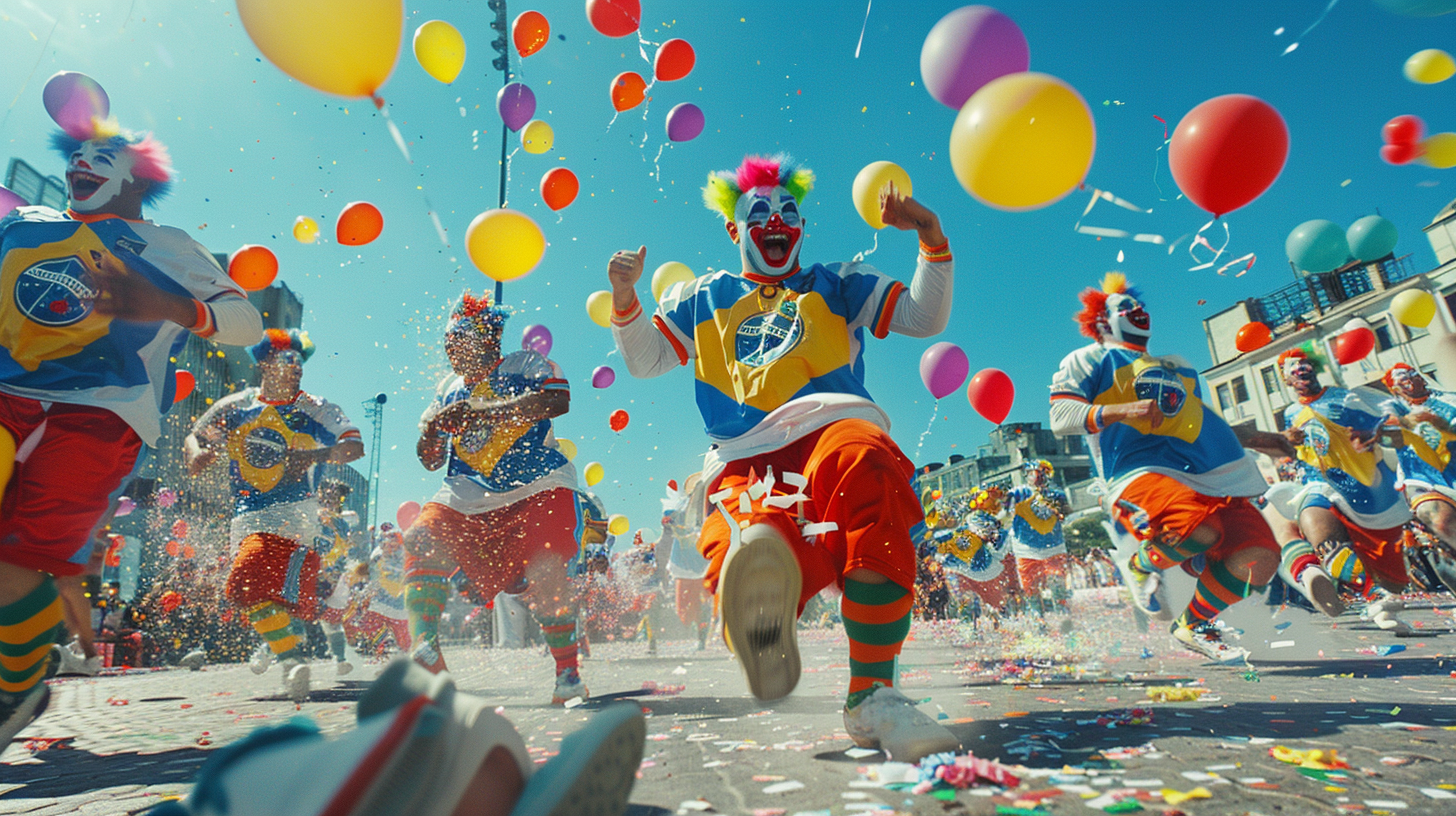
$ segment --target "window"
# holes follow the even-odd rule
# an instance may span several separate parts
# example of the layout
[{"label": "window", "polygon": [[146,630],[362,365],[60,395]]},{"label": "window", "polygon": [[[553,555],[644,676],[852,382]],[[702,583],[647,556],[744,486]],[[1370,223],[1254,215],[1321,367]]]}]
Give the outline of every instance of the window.
[{"label": "window", "polygon": [[1229,384],[1223,383],[1216,386],[1216,391],[1220,409],[1224,412],[1232,409],[1234,404],[1231,398]]},{"label": "window", "polygon": [[1274,366],[1265,366],[1260,372],[1262,381],[1267,394],[1273,395],[1279,393],[1279,377],[1275,370]]},{"label": "window", "polygon": [[1240,404],[1249,401],[1249,396],[1244,377],[1240,376],[1232,380],[1233,395],[1235,402]]},{"label": "window", "polygon": [[1376,345],[1377,351],[1387,351],[1395,345],[1391,336],[1390,327],[1384,323],[1374,328],[1374,333],[1376,340]]}]

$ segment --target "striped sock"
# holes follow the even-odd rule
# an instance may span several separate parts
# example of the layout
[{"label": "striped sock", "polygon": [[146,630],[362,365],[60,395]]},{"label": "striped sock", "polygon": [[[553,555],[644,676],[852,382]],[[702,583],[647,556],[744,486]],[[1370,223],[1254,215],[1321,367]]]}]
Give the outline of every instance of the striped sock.
[{"label": "striped sock", "polygon": [[1168,569],[1204,552],[1215,545],[1202,545],[1189,538],[1174,544],[1161,543],[1154,540],[1146,541],[1141,545],[1132,562],[1135,567],[1145,572],[1150,572]]},{"label": "striped sock", "polygon": [[850,678],[846,708],[852,708],[872,693],[876,685],[894,686],[895,663],[911,625],[912,594],[907,589],[892,582],[873,584],[846,579],[841,611],[849,646]]},{"label": "striped sock", "polygon": [[288,610],[281,604],[274,601],[265,601],[247,610],[248,619],[255,629],[262,635],[277,659],[305,658],[300,649],[303,641]]},{"label": "striped sock", "polygon": [[557,675],[571,669],[579,668],[578,658],[577,623],[575,615],[570,614],[565,616],[556,618],[538,617],[544,637],[555,662]]},{"label": "striped sock", "polygon": [[1311,544],[1303,539],[1294,539],[1282,545],[1281,550],[1281,561],[1288,574],[1298,583],[1304,570],[1311,566],[1319,566],[1320,562]]},{"label": "striped sock", "polygon": [[46,575],[40,584],[25,597],[0,609],[0,692],[16,694],[28,691],[41,681],[63,617],[62,603],[52,578]]},{"label": "striped sock", "polygon": [[346,658],[346,635],[342,627],[337,624],[323,623],[322,627],[327,637],[330,651],[336,662],[344,662]]},{"label": "striped sock", "polygon": [[1209,563],[1200,575],[1192,601],[1175,623],[1177,627],[1190,627],[1198,623],[1212,620],[1231,605],[1259,590],[1263,586],[1256,586],[1237,577],[1221,561]]},{"label": "striped sock", "polygon": [[407,572],[404,604],[409,623],[409,630],[412,641],[438,641],[439,620],[449,596],[448,574],[444,571],[417,567]]}]

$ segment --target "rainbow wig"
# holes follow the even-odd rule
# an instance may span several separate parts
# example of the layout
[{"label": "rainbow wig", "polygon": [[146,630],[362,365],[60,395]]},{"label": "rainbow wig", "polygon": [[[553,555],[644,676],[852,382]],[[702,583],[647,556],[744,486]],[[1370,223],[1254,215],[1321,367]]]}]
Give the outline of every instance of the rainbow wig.
[{"label": "rainbow wig", "polygon": [[461,297],[452,307],[447,331],[451,331],[463,323],[469,323],[479,334],[491,330],[499,332],[510,313],[504,308],[493,304],[488,293],[478,298],[467,292],[462,293]]},{"label": "rainbow wig", "polygon": [[1395,373],[1399,370],[1407,370],[1418,376],[1421,374],[1418,370],[1406,363],[1402,362],[1397,362],[1388,369],[1381,378],[1381,382],[1389,389],[1393,389],[1394,385]]},{"label": "rainbow wig", "polygon": [[305,362],[311,357],[315,348],[306,331],[298,329],[282,329],[270,328],[265,330],[263,339],[258,343],[248,348],[248,352],[257,363],[262,363],[275,352],[287,350],[297,351]]},{"label": "rainbow wig", "polygon": [[1097,327],[1106,317],[1106,301],[1111,294],[1123,294],[1141,300],[1142,296],[1139,290],[1129,284],[1124,273],[1113,271],[1106,274],[1101,281],[1100,289],[1088,288],[1083,290],[1079,297],[1084,308],[1074,316],[1082,334],[1095,340],[1101,338]]},{"label": "rainbow wig", "polygon": [[1037,459],[1033,460],[1029,460],[1023,464],[1023,471],[1037,470],[1041,470],[1045,472],[1048,477],[1053,476],[1055,472],[1054,466],[1047,459]]},{"label": "rainbow wig", "polygon": [[703,189],[703,200],[707,208],[722,215],[728,221],[734,221],[736,203],[743,193],[757,187],[783,186],[800,205],[814,186],[815,176],[811,170],[795,162],[786,154],[777,154],[771,157],[747,156],[736,170],[711,172]]},{"label": "rainbow wig", "polygon": [[[112,147],[129,152],[135,160],[134,176],[151,182],[141,200],[144,205],[151,206],[170,193],[174,171],[169,152],[165,145],[150,134],[137,134],[122,132],[111,122],[97,123],[95,133],[89,141],[107,141]],[[77,138],[61,130],[55,130],[50,137],[51,147],[67,161],[87,140]]]},{"label": "rainbow wig", "polygon": [[1285,374],[1285,364],[1290,361],[1297,360],[1305,360],[1309,362],[1317,375],[1325,370],[1324,358],[1315,349],[1312,342],[1307,341],[1298,346],[1282,352],[1276,359],[1276,364],[1281,377]]}]

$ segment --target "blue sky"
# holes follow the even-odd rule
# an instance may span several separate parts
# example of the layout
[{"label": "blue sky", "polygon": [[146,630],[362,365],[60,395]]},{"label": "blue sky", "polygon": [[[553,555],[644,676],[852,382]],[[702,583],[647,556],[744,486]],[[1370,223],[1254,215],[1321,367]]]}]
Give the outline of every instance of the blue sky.
[{"label": "blue sky", "polygon": [[[556,431],[579,445],[578,464],[603,461],[608,477],[597,487],[610,509],[655,532],[664,484],[694,471],[706,445],[686,368],[652,381],[632,380],[617,362],[608,332],[587,321],[583,300],[605,285],[605,264],[613,250],[648,245],[648,268],[676,259],[701,272],[737,265],[737,251],[698,197],[706,172],[735,165],[746,152],[790,151],[817,171],[818,185],[806,203],[805,262],[845,260],[875,244],[874,232],[855,215],[849,190],[856,171],[873,160],[893,160],[911,173],[916,197],[938,212],[955,251],[958,277],[950,328],[933,341],[896,337],[868,344],[868,386],[892,416],[896,439],[913,458],[935,405],[916,375],[919,356],[936,339],[961,344],[976,368],[1004,368],[1019,390],[1009,421],[1045,421],[1045,388],[1061,357],[1082,342],[1070,318],[1078,290],[1119,267],[1144,289],[1155,324],[1153,350],[1208,361],[1200,319],[1291,280],[1282,242],[1293,226],[1316,217],[1346,225],[1379,209],[1402,232],[1397,251],[1427,270],[1435,260],[1419,229],[1456,194],[1452,171],[1385,165],[1378,157],[1380,125],[1398,113],[1422,115],[1430,131],[1456,130],[1456,80],[1432,86],[1412,85],[1400,72],[1406,56],[1427,47],[1456,50],[1456,15],[1420,20],[1391,15],[1368,0],[1342,0],[1288,55],[1280,55],[1325,9],[1328,2],[1007,2],[996,4],[1019,24],[1030,43],[1032,69],[1061,77],[1092,106],[1099,144],[1086,182],[1154,211],[1143,215],[1100,205],[1086,223],[1176,237],[1197,229],[1208,216],[1178,196],[1167,169],[1160,115],[1171,129],[1193,105],[1222,93],[1253,93],[1277,107],[1290,127],[1291,149],[1283,174],[1263,197],[1228,217],[1234,253],[1257,252],[1258,263],[1242,279],[1192,271],[1187,251],[1076,234],[1072,229],[1091,193],[1076,192],[1041,211],[1006,214],[979,204],[958,187],[945,156],[954,112],[928,97],[919,78],[920,43],[953,2],[874,3],[859,58],[854,57],[866,6],[842,0],[783,5],[643,1],[642,35],[649,44],[680,36],[694,45],[698,62],[689,78],[652,87],[648,104],[612,118],[607,84],[621,70],[651,75],[635,39],[607,39],[589,28],[580,0],[512,2],[511,16],[535,7],[552,22],[552,40],[538,55],[511,61],[555,132],[555,150],[512,158],[508,204],[535,217],[550,242],[543,262],[529,277],[506,286],[506,302],[520,310],[506,330],[512,346],[526,324],[545,323],[556,336],[553,354],[573,383],[573,406]],[[387,392],[381,518],[405,499],[426,500],[439,483],[414,460],[415,422],[447,367],[437,344],[445,308],[463,288],[488,285],[462,251],[465,226],[496,203],[501,124],[493,105],[502,77],[490,67],[491,14],[483,0],[409,2],[399,62],[381,93],[410,145],[415,163],[406,165],[371,104],[324,95],[292,80],[262,58],[241,27],[234,3],[167,0],[20,1],[0,11],[3,151],[58,175],[63,165],[45,149],[44,80],[58,70],[83,70],[102,82],[124,127],[153,130],[170,147],[180,173],[174,194],[151,214],[220,252],[259,242],[279,254],[282,279],[306,301],[306,325],[320,349],[305,373],[304,387],[339,403],[363,425],[361,399]],[[387,218],[384,234],[370,246],[300,245],[289,236],[295,216],[312,215],[329,237],[341,206],[361,198],[377,205]],[[460,28],[469,49],[464,73],[449,87],[430,79],[413,59],[408,38],[419,24],[438,17]],[[973,451],[990,428],[957,393],[944,399],[917,462]],[[539,202],[538,179],[556,165],[570,167],[582,181],[581,197],[558,215]],[[915,236],[885,230],[870,261],[907,281],[914,265]],[[663,148],[666,111],[686,100],[704,109],[708,127],[699,139]],[[615,363],[620,377],[609,390],[591,389],[590,372]],[[427,197],[438,211],[452,246],[442,246],[427,215]],[[606,419],[617,407],[630,411],[631,425],[614,436]]]}]

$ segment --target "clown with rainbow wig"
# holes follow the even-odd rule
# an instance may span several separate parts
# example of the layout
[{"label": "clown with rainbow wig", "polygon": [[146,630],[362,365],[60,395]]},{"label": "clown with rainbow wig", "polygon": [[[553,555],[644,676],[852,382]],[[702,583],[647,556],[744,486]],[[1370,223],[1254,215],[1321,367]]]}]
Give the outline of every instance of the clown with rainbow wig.
[{"label": "clown with rainbow wig", "polygon": [[167,150],[156,138],[124,132],[112,122],[91,121],[55,134],[52,143],[66,163],[67,211],[24,205],[0,220],[0,488],[5,493],[0,508],[0,746],[44,710],[49,691],[41,681],[52,638],[63,613],[52,576],[78,576],[85,568],[92,530],[161,433],[161,417],[174,403],[176,359],[190,332],[218,343],[243,345],[254,342],[262,331],[261,318],[207,250],[181,230],[144,220],[142,211],[167,193],[174,173]]},{"label": "clown with rainbow wig", "polygon": [[644,269],[646,247],[616,253],[609,263],[615,344],[634,377],[654,377],[691,363],[696,374],[696,399],[712,444],[703,469],[712,511],[700,534],[699,549],[710,562],[705,580],[718,594],[726,640],[739,659],[754,697],[772,701],[790,694],[801,676],[795,624],[807,600],[832,583],[844,589],[842,609],[849,643],[850,678],[844,716],[847,732],[860,746],[884,748],[896,761],[914,762],[928,753],[953,750],[959,741],[894,688],[895,662],[909,629],[917,562],[910,530],[924,515],[909,483],[914,468],[888,435],[889,419],[865,389],[863,347],[867,335],[930,337],[946,328],[952,299],[953,262],[937,215],[890,186],[879,192],[884,223],[918,233],[921,252],[909,287],[863,262],[801,265],[805,221],[801,209],[814,184],[813,173],[784,156],[752,156],[735,170],[711,173],[702,195],[738,248],[741,266],[677,284],[662,294],[655,315],[646,316],[634,288]]}]

